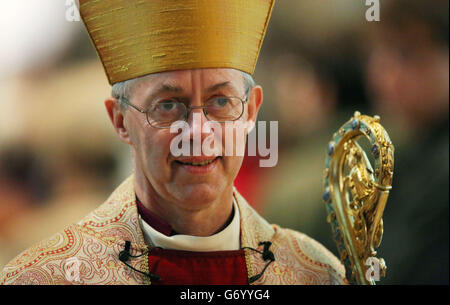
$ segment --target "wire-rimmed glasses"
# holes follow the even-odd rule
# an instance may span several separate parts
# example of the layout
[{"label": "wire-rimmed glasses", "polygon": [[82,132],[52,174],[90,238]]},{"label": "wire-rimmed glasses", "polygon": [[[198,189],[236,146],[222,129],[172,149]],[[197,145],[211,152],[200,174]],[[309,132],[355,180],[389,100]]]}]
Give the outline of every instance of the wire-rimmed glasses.
[{"label": "wire-rimmed glasses", "polygon": [[230,96],[222,96],[214,97],[208,100],[201,106],[188,106],[177,98],[171,98],[162,100],[152,104],[151,106],[144,110],[132,104],[125,98],[121,96],[121,101],[138,111],[146,115],[147,121],[152,127],[159,128],[170,128],[171,124],[177,121],[182,120],[187,121],[190,111],[194,109],[202,109],[205,116],[208,120],[222,123],[239,120],[244,113],[244,105],[247,101],[248,95],[247,93],[245,100],[238,97]]}]

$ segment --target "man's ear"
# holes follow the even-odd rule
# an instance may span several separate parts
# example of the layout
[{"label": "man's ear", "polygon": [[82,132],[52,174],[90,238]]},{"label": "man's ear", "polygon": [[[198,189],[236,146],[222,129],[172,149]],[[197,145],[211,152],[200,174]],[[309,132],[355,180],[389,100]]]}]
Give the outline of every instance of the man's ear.
[{"label": "man's ear", "polygon": [[121,141],[127,144],[131,145],[132,143],[126,125],[125,127],[124,114],[116,98],[109,98],[105,100],[105,105],[107,112],[115,130]]},{"label": "man's ear", "polygon": [[247,126],[252,128],[248,130],[248,134],[252,130],[256,123],[257,118],[260,107],[263,101],[263,90],[261,86],[257,85],[252,88],[249,94],[248,107],[248,111]]}]

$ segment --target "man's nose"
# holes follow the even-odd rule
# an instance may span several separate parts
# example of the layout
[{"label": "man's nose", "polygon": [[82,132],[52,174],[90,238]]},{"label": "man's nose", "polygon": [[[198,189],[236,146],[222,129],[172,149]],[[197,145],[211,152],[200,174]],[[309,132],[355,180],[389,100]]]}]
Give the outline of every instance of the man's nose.
[{"label": "man's nose", "polygon": [[202,108],[195,108],[190,110],[190,112],[188,116],[188,120],[187,121],[190,127],[190,138],[193,139],[199,139],[203,140],[210,132],[206,132],[204,125],[208,120],[206,117]]}]

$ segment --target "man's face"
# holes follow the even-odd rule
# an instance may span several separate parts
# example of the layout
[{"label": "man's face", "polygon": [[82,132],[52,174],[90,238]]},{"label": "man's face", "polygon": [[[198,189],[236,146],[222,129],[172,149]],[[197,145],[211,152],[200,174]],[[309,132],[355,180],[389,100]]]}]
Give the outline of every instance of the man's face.
[{"label": "man's face", "polygon": [[[228,189],[232,188],[233,182],[239,170],[243,160],[243,156],[225,156],[224,149],[221,155],[208,157],[203,154],[199,156],[183,156],[175,157],[170,150],[172,140],[180,133],[172,133],[169,128],[160,129],[150,126],[146,119],[145,115],[128,106],[124,114],[124,126],[129,136],[128,143],[132,148],[135,164],[135,175],[148,181],[148,187],[150,192],[159,199],[174,203],[184,209],[193,210],[202,209]],[[133,85],[130,101],[133,105],[145,110],[151,105],[160,101],[174,98],[184,101],[187,106],[202,106],[206,100],[219,96],[233,96],[245,99],[246,90],[241,72],[233,69],[195,69],[160,73],[144,78]],[[188,121],[190,128],[191,148],[195,137],[199,137],[203,141],[212,134],[202,130],[202,126],[207,120],[201,109],[190,110]],[[244,123],[248,120],[256,121],[256,113],[261,103],[251,98],[244,106],[244,113],[239,120]],[[213,163],[205,165],[190,165],[200,163],[206,161]],[[222,147],[225,147],[225,136],[222,132]],[[236,148],[236,136],[233,140]],[[201,120],[194,120],[194,115]]]}]

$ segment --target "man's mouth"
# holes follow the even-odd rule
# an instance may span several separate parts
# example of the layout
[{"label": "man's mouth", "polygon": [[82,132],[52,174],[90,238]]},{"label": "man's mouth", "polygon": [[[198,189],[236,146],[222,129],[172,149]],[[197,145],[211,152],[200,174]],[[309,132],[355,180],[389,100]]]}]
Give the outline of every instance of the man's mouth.
[{"label": "man's mouth", "polygon": [[217,160],[217,159],[221,157],[214,157],[216,158],[204,159],[193,159],[179,160],[175,160],[175,162],[176,162],[183,165],[198,166],[198,167],[203,166],[209,165],[210,164]]},{"label": "man's mouth", "polygon": [[178,161],[177,159],[176,163],[177,162],[184,165],[199,166],[204,166],[209,164],[215,161],[215,159],[210,160],[201,162],[186,162]]}]

